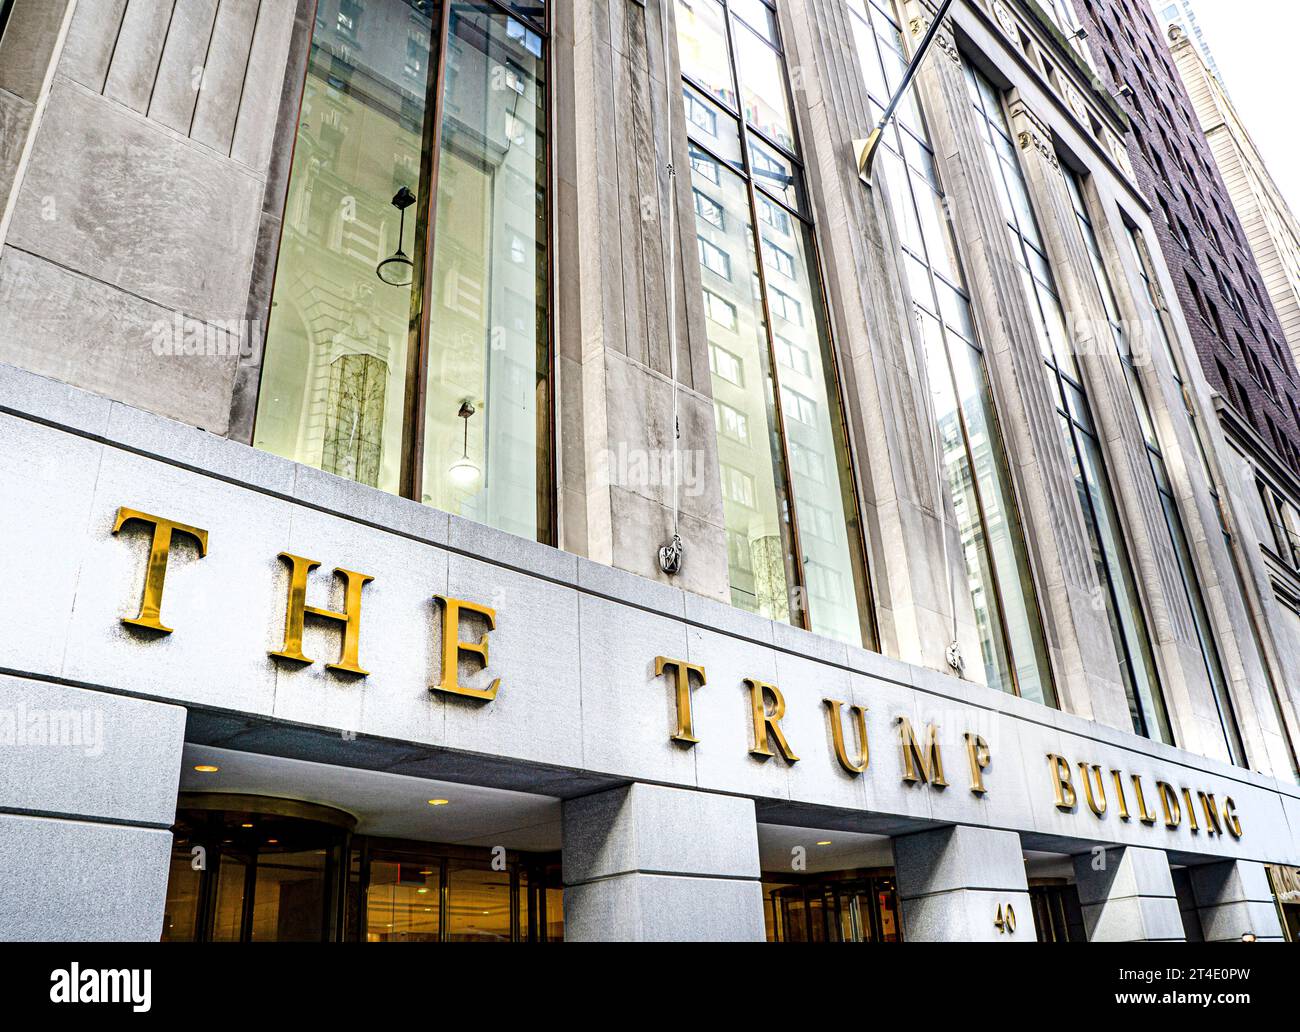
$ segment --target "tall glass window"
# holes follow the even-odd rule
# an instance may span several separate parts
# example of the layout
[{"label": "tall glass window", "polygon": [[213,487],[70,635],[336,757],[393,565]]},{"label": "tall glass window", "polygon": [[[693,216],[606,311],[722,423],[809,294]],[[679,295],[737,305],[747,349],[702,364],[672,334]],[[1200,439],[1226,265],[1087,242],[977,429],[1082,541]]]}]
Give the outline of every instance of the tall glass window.
[{"label": "tall glass window", "polygon": [[1194,619],[1203,659],[1213,692],[1225,743],[1234,763],[1246,766],[1245,751],[1208,610],[1200,584],[1190,543],[1184,527],[1155,429],[1154,419],[1126,336],[1122,319],[1083,192],[1083,186],[1076,172],[1066,167],[1065,174],[1078,224],[1093,270],[1095,279],[1106,313],[1111,335],[1121,360],[1135,412],[1142,430],[1146,451],[1178,563],[1186,597]]},{"label": "tall glass window", "polygon": [[1076,486],[1086,525],[1135,732],[1171,745],[1173,741],[1146,621],[1098,437],[1066,327],[1064,314],[998,90],[989,80],[967,63],[965,67],[968,88],[997,192],[1004,211],[1008,232],[1051,382],[1059,420],[1073,467]]},{"label": "tall glass window", "polygon": [[712,375],[732,599],[737,606],[853,643],[874,644],[861,530],[838,387],[775,12],[764,0],[676,0],[676,20],[690,148],[691,177]]},{"label": "tall glass window", "polygon": [[[1057,701],[1045,649],[1040,614],[1001,435],[950,222],[926,128],[916,104],[903,106],[887,131],[876,161],[889,182],[916,312],[923,334],[942,459],[960,531],[968,585],[981,640],[983,665],[988,685],[1054,706]],[[902,75],[906,62],[900,22],[861,0],[848,1],[874,118],[879,116]]]},{"label": "tall glass window", "polygon": [[552,518],[544,4],[470,0],[321,0],[317,10],[291,172],[267,338],[254,441],[259,448],[528,537],[550,538]]}]

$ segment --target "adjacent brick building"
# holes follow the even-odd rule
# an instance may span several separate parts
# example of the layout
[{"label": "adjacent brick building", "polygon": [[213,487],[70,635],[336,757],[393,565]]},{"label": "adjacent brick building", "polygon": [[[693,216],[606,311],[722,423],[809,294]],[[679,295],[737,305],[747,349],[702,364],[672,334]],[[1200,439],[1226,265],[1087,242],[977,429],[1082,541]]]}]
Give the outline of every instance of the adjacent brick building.
[{"label": "adjacent brick building", "polygon": [[1300,474],[1300,378],[1248,242],[1154,13],[1145,0],[1074,0],[1103,84],[1118,96],[1132,123],[1129,146],[1137,179],[1151,204],[1154,224],[1208,381],[1293,474]]}]

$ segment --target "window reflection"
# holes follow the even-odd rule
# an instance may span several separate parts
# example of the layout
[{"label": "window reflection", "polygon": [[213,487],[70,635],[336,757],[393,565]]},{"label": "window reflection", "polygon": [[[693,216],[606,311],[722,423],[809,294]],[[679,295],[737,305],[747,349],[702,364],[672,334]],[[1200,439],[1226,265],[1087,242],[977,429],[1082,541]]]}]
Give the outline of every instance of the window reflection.
[{"label": "window reflection", "polygon": [[484,849],[363,838],[355,846],[359,860],[352,891],[361,898],[365,916],[362,928],[354,916],[346,937],[372,942],[480,942],[559,941],[563,940],[563,908],[558,863],[553,857],[522,853],[500,854]]},{"label": "window reflection", "polygon": [[764,873],[763,885],[766,937],[768,942],[902,942],[902,932],[894,874],[890,871],[844,871],[798,877]]},{"label": "window reflection", "polygon": [[[530,853],[369,837],[349,837],[350,816],[326,808],[260,797],[187,794],[177,815],[162,935],[162,941],[554,942],[563,940],[563,895],[558,854]],[[223,810],[234,802],[248,809]]]},{"label": "window reflection", "polygon": [[[162,941],[324,941],[338,928],[335,912],[339,898],[335,886],[350,817],[333,810],[250,796],[231,797],[186,794],[177,815]],[[249,809],[223,809],[234,800]]]},{"label": "window reflection", "polygon": [[739,607],[856,644],[873,641],[859,522],[839,395],[796,149],[784,64],[772,12],[761,0],[724,5],[713,0],[678,1],[676,19],[691,151],[691,177],[706,331],[708,335],[732,601]]},{"label": "window reflection", "polygon": [[[429,323],[429,367],[425,411],[423,501],[521,536],[534,537],[547,519],[550,487],[540,476],[536,442],[548,436],[546,323],[545,86],[541,36],[520,22],[501,15],[485,3],[451,3],[439,150]],[[466,401],[474,412],[463,416]]]},{"label": "window reflection", "polygon": [[1188,603],[1193,617],[1226,748],[1232,761],[1240,765],[1246,765],[1245,751],[1209,614],[1200,585],[1199,577],[1169,478],[1147,398],[1127,340],[1117,302],[1083,193],[1083,186],[1076,173],[1067,167],[1065,173],[1078,225],[1088,254],[1129,390],[1131,400],[1141,428],[1157,493],[1160,499]]},{"label": "window reflection", "polygon": [[[283,224],[254,434],[254,445],[370,486],[397,492],[523,536],[549,538],[551,529],[545,57],[541,26],[484,1],[320,0],[313,33]],[[526,16],[545,16],[543,3],[512,4]]]}]

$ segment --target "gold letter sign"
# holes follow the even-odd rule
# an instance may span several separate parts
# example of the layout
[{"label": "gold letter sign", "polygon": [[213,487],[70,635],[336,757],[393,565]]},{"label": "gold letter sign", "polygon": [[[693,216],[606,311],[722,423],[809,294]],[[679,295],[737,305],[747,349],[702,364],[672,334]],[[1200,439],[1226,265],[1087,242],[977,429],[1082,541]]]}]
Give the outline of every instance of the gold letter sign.
[{"label": "gold letter sign", "polygon": [[[769,744],[769,731],[786,763],[794,764],[799,758],[794,754],[779,724],[785,713],[786,706],[784,698],[778,687],[752,678],[744,678],[745,683],[750,689],[755,745],[750,751],[751,755],[764,759],[774,756]],[[770,696],[772,700],[772,710],[768,712],[766,700]]]},{"label": "gold letter sign", "polygon": [[198,553],[201,558],[206,555],[208,544],[208,531],[124,507],[119,507],[112,533],[117,534],[127,522],[136,521],[151,524],[154,528],[141,605],[138,615],[133,618],[123,618],[122,623],[171,634],[172,629],[161,623],[160,614],[171,541],[174,533],[181,533],[198,541]]},{"label": "gold letter sign", "polygon": [[932,723],[927,726],[925,748],[919,746],[912,726],[908,718],[900,716],[898,722],[904,769],[903,780],[910,783],[924,782],[938,788],[947,787],[937,735],[937,725]]},{"label": "gold letter sign", "polygon": [[495,698],[501,682],[500,678],[494,679],[487,689],[473,689],[460,685],[458,678],[459,657],[462,652],[480,655],[485,668],[490,660],[487,632],[475,643],[460,641],[460,614],[463,609],[485,617],[488,632],[495,628],[495,609],[472,602],[439,595],[434,597],[443,606],[442,643],[442,671],[440,684],[429,687],[431,691],[438,691],[488,701]]},{"label": "gold letter sign", "polygon": [[373,579],[368,575],[337,567],[334,573],[343,580],[345,601],[342,613],[306,604],[307,579],[310,571],[320,565],[317,561],[283,552],[278,555],[290,564],[290,580],[286,613],[284,645],[280,651],[272,651],[270,655],[309,665],[313,661],[302,652],[302,645],[305,617],[309,615],[343,623],[343,640],[339,662],[326,665],[328,669],[365,676],[369,673],[359,665],[359,645],[361,594],[363,585]]},{"label": "gold letter sign", "polygon": [[841,714],[841,709],[844,703],[838,700],[827,698],[823,700],[828,709],[833,745],[837,760],[843,769],[851,775],[857,775],[863,773],[869,765],[869,747],[865,715],[866,707],[850,704],[849,709],[855,723],[859,748],[859,758],[855,761],[850,758],[847,750]]},{"label": "gold letter sign", "polygon": [[697,675],[700,686],[707,684],[704,666],[691,664],[684,661],[658,655],[655,659],[655,675],[659,676],[672,671],[675,690],[675,706],[677,718],[677,727],[670,739],[691,746],[698,742],[693,730],[693,715],[689,675],[692,671]]}]

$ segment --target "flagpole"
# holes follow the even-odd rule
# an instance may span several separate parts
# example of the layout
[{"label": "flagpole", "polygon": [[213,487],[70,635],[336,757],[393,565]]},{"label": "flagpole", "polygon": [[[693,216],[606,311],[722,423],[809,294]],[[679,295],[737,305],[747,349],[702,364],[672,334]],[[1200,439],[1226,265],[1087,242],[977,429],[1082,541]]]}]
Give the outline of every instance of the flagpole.
[{"label": "flagpole", "polygon": [[860,176],[869,183],[874,159],[882,138],[883,131],[888,125],[934,39],[953,0],[942,0],[938,10],[910,62],[898,87],[891,98],[878,123],[866,139],[854,141],[858,157],[858,168]]}]

